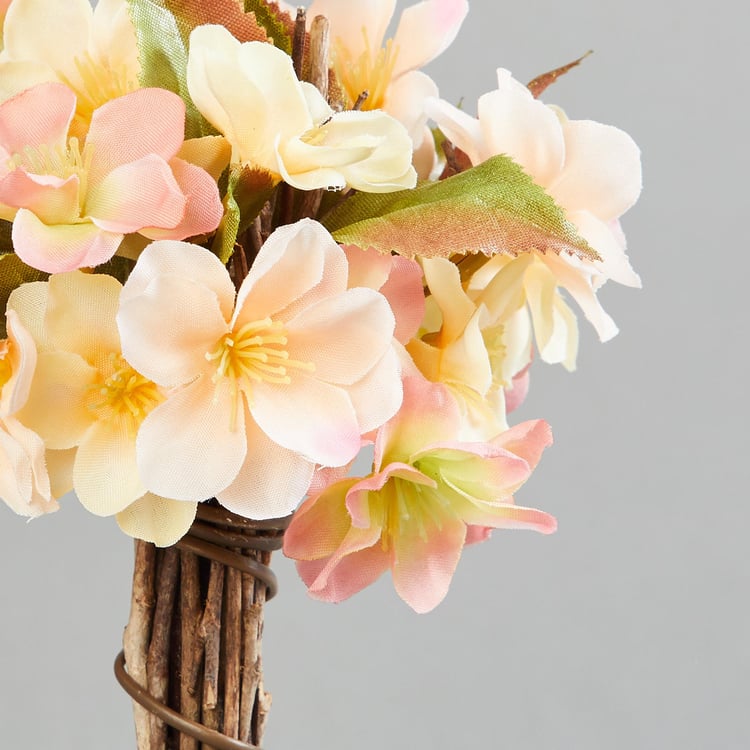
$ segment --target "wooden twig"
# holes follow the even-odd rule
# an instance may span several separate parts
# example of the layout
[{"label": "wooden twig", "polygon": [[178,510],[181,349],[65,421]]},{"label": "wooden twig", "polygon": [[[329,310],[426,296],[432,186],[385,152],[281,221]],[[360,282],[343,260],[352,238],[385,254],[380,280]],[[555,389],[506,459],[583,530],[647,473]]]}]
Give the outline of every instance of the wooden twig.
[{"label": "wooden twig", "polygon": [[[174,546],[164,550],[161,566],[158,575],[157,589],[158,593],[154,615],[152,635],[147,657],[147,683],[149,692],[159,701],[166,702],[169,684],[169,652],[172,620],[174,613],[175,594],[179,568],[178,569],[179,552]],[[151,715],[150,750],[163,750],[166,739],[166,726],[157,716]]]},{"label": "wooden twig", "polygon": [[[255,667],[258,676],[257,687],[257,695],[253,712],[253,718],[251,736],[251,743],[260,746],[263,736],[267,717],[270,710],[272,698],[264,689],[262,675],[262,659],[260,648],[263,632],[263,608],[266,598],[266,585],[256,579],[254,595],[255,604],[259,609],[256,636],[256,643],[257,651]],[[271,552],[257,551],[256,556],[259,561],[266,565],[270,564]]]},{"label": "wooden twig", "polygon": [[[155,571],[156,549],[153,544],[136,539],[134,547],[134,570],[130,614],[128,623],[123,635],[123,645],[128,673],[143,687],[147,687],[147,655],[152,625],[153,611],[155,603]],[[144,708],[134,701],[133,706],[137,746],[138,750],[150,750],[150,713]]]},{"label": "wooden twig", "polygon": [[320,92],[324,99],[328,99],[329,69],[330,32],[330,25],[326,16],[318,15],[312,21],[310,32],[310,69],[309,80]]},{"label": "wooden twig", "polygon": [[223,618],[224,666],[224,710],[223,733],[228,736],[234,738],[239,738],[240,702],[241,659],[242,640],[241,633],[242,584],[241,572],[232,567],[228,567],[226,572],[225,591],[225,609]]},{"label": "wooden twig", "polygon": [[304,8],[298,7],[297,9],[294,30],[292,45],[292,60],[295,73],[298,79],[302,80],[302,71],[305,47],[306,29],[306,12]]},{"label": "wooden twig", "polygon": [[205,655],[203,693],[202,700],[202,723],[206,726],[213,729],[219,729],[218,686],[220,659],[220,638],[222,611],[222,600],[224,581],[224,566],[212,560],[211,564],[206,604],[199,631],[201,637],[204,642]]},{"label": "wooden twig", "polygon": [[[180,711],[187,718],[194,721],[200,721],[200,704],[196,689],[203,650],[203,643],[198,635],[201,605],[200,598],[199,563],[197,556],[191,552],[182,550],[180,554],[181,564],[181,596],[180,600],[181,630],[181,669],[180,692]],[[199,741],[186,734],[180,733],[179,750],[199,750]]]}]

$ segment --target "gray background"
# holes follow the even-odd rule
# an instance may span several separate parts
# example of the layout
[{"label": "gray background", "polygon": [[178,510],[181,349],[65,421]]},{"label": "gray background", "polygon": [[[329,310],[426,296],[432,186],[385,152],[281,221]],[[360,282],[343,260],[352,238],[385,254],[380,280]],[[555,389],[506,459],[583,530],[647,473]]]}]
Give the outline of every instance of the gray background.
[{"label": "gray background", "polygon": [[[396,597],[387,579],[341,606],[309,601],[288,560],[277,560],[283,592],[268,608],[265,654],[268,686],[276,697],[265,742],[268,749],[449,750],[478,747],[523,750],[737,749],[750,747],[746,700],[749,668],[748,550],[747,367],[746,303],[748,278],[746,218],[749,120],[746,102],[748,13],[721,1],[693,10],[681,3],[528,0],[502,3],[475,0],[457,43],[430,69],[448,100],[464,97],[473,113],[477,95],[494,87],[494,68],[500,64],[525,81],[592,48],[597,53],[545,95],[575,117],[596,119],[630,131],[643,150],[645,187],[640,203],[624,219],[632,259],[646,286],[642,292],[607,286],[600,295],[623,332],[602,346],[584,323],[578,374],[537,364],[523,417],[542,416],[552,423],[557,441],[518,500],[554,512],[561,528],[554,537],[508,532],[465,553],[446,601],[432,615],[416,616]],[[87,516],[70,497],[59,514],[30,524],[0,509],[0,644],[0,748],[133,749],[129,704],[110,673],[128,611],[131,544],[110,521]]]}]

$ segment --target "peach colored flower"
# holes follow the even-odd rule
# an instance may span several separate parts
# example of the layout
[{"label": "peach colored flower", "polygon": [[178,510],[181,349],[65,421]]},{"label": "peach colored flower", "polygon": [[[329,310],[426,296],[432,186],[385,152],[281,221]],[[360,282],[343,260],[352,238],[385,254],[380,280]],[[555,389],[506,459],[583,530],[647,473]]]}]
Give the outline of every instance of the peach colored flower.
[{"label": "peach colored flower", "polygon": [[209,251],[183,243],[155,242],[145,249],[124,287],[118,320],[126,359],[147,377],[171,391],[167,399],[150,413],[141,427],[137,444],[139,470],[149,491],[181,500],[199,500],[214,496],[230,510],[258,519],[289,514],[309,486],[315,464],[334,467],[348,463],[360,449],[360,435],[379,426],[397,410],[402,398],[398,362],[391,345],[395,319],[384,297],[369,288],[347,289],[347,261],[343,252],[319,223],[306,220],[277,229],[266,241],[237,294],[224,266]]},{"label": "peach colored flower", "polygon": [[33,517],[56,510],[59,506],[53,496],[45,460],[45,447],[41,437],[18,420],[16,416],[28,400],[31,382],[37,364],[37,351],[32,337],[21,323],[15,311],[8,309],[6,317],[8,338],[0,341],[0,496],[17,514]]},{"label": "peach colored flower", "polygon": [[[569,120],[559,111],[534,98],[525,86],[513,79],[508,71],[499,69],[497,89],[479,98],[478,117],[474,118],[443,101],[432,100],[427,103],[428,112],[448,138],[477,164],[496,154],[507,154],[553,197],[582,235],[602,258],[601,262],[582,261],[576,258],[536,253],[533,258],[522,256],[516,259],[498,256],[481,272],[481,281],[472,281],[472,287],[479,290],[490,283],[493,276],[503,271],[504,282],[494,285],[506,295],[514,293],[518,307],[529,304],[541,357],[548,361],[563,361],[572,369],[577,343],[577,330],[573,314],[559,295],[558,288],[567,289],[604,341],[617,333],[617,327],[597,301],[596,290],[608,278],[630,286],[640,286],[640,280],[630,267],[625,252],[625,241],[617,220],[637,201],[641,186],[640,156],[637,146],[627,134],[616,128],[587,120]],[[489,306],[488,294],[481,298]]]},{"label": "peach colored flower", "polygon": [[88,0],[14,0],[8,7],[4,28],[4,48],[0,58],[0,101],[9,98],[32,86],[46,82],[62,82],[74,90],[77,102],[76,113],[72,123],[73,135],[83,138],[96,109],[111,100],[137,89],[140,70],[135,32],[130,17],[128,3],[123,0],[99,0],[93,10]]},{"label": "peach colored flower", "polygon": [[232,161],[267,170],[277,182],[282,180],[299,189],[310,190],[320,188],[341,189],[347,186],[368,192],[388,192],[413,187],[417,177],[411,165],[411,142],[403,126],[385,113],[353,111],[334,113],[314,86],[297,80],[290,57],[270,44],[258,42],[241,43],[222,26],[204,25],[191,32],[187,76],[190,95],[200,111],[232,144]]},{"label": "peach colored flower", "polygon": [[466,443],[455,440],[461,422],[459,410],[445,387],[417,378],[404,379],[404,403],[398,414],[380,429],[375,445],[373,473],[366,477],[341,480],[305,501],[296,513],[284,539],[284,553],[297,561],[297,568],[313,597],[330,602],[340,602],[373,582],[386,570],[391,569],[396,592],[417,612],[427,612],[445,597],[464,544],[486,538],[488,528],[525,528],[550,533],[557,527],[552,517],[540,511],[514,505],[512,494],[525,482],[551,438],[548,426],[542,421],[525,422],[485,443]]},{"label": "peach colored flower", "polygon": [[207,172],[175,156],[183,145],[185,108],[179,96],[160,89],[142,89],[111,101],[95,110],[85,142],[69,136],[69,127],[75,107],[75,94],[59,82],[38,85],[0,104],[0,217],[13,221],[12,239],[17,255],[30,266],[52,273],[101,264],[113,256],[125,235],[137,232],[149,237],[183,238],[214,230],[223,216],[217,185]]}]

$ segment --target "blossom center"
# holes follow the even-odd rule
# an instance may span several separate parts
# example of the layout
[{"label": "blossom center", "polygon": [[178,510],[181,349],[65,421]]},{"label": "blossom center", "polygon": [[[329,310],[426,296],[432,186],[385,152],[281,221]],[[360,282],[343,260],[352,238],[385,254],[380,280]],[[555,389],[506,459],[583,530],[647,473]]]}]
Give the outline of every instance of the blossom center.
[{"label": "blossom center", "polygon": [[96,413],[99,419],[117,419],[125,422],[133,435],[149,412],[162,401],[163,397],[157,385],[133,369],[119,354],[111,352],[106,370],[110,373],[99,382],[91,386],[92,393],[88,407]]},{"label": "blossom center", "polygon": [[8,161],[8,170],[22,169],[30,174],[52,176],[65,180],[72,176],[78,176],[81,188],[78,193],[82,196],[86,194],[86,184],[87,176],[91,163],[93,149],[86,144],[82,148],[78,137],[71,137],[66,144],[51,145],[47,144],[42,144],[36,147],[26,146],[22,151],[15,154]]},{"label": "blossom center", "polygon": [[393,44],[393,40],[389,39],[383,47],[374,55],[369,42],[367,31],[363,26],[362,31],[365,47],[357,59],[351,54],[343,39],[337,39],[334,45],[334,68],[337,80],[343,89],[349,101],[349,107],[353,106],[363,92],[367,92],[367,97],[361,105],[361,110],[371,110],[383,108],[386,91],[393,77],[393,72],[398,55],[399,48]]},{"label": "blossom center", "polygon": [[89,52],[85,52],[80,56],[75,58],[74,63],[78,76],[78,81],[72,81],[66,76],[58,72],[61,80],[75,92],[77,97],[76,118],[83,121],[85,126],[83,132],[87,129],[93,114],[96,109],[111,100],[117,98],[133,91],[137,88],[136,83],[132,78],[128,67],[124,64],[113,66],[108,62],[95,59]]},{"label": "blossom center", "polygon": [[214,382],[227,381],[233,389],[236,406],[239,391],[243,391],[251,405],[254,384],[262,383],[289,385],[292,381],[292,371],[312,372],[315,364],[291,359],[286,348],[288,341],[286,329],[282,323],[266,318],[247,323],[225,335],[220,339],[215,349],[205,355],[207,360],[216,364],[216,371],[213,377]]},{"label": "blossom center", "polygon": [[411,533],[416,533],[423,542],[428,540],[428,526],[440,528],[442,524],[438,509],[449,503],[432,487],[421,484],[399,477],[392,477],[379,493],[382,504],[383,517],[382,521],[381,546],[384,551],[389,551],[408,526]]}]

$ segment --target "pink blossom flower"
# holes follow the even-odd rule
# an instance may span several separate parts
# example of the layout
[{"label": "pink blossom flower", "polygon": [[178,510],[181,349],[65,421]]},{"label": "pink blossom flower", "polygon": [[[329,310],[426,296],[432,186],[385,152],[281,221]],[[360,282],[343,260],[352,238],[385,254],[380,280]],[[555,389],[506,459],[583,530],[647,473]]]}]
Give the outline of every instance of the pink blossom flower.
[{"label": "pink blossom flower", "polygon": [[113,256],[125,235],[137,232],[149,237],[181,239],[215,229],[223,214],[216,183],[207,172],[175,156],[184,140],[184,102],[176,95],[161,89],[142,89],[110,101],[95,111],[84,142],[68,135],[76,103],[75,93],[60,83],[46,83],[27,90],[0,105],[0,217],[13,221],[12,239],[16,253],[27,265],[52,273],[99,265]]},{"label": "pink blossom flower", "polygon": [[557,527],[553,518],[542,511],[516,506],[511,494],[522,485],[536,465],[544,448],[552,442],[549,427],[542,421],[525,422],[484,443],[462,443],[454,439],[461,424],[458,407],[444,386],[416,378],[404,379],[404,403],[398,414],[380,429],[375,445],[374,470],[368,477],[343,479],[305,501],[296,513],[284,539],[284,554],[297,560],[297,568],[313,597],[329,602],[339,602],[374,582],[387,568],[391,570],[396,591],[416,612],[427,612],[445,597],[464,544],[485,539],[490,528],[527,528],[550,534]]},{"label": "pink blossom flower", "polygon": [[315,465],[338,466],[348,463],[359,451],[361,435],[388,420],[400,406],[401,390],[398,361],[392,346],[394,317],[384,297],[371,288],[347,289],[347,260],[342,250],[318,223],[306,220],[277,229],[266,241],[237,294],[225,268],[211,252],[181,242],[155,242],[145,249],[124,287],[118,320],[125,357],[135,368],[170,391],[166,400],[145,417],[137,441],[139,471],[147,488],[160,495],[183,500],[199,500],[214,496],[228,509],[256,519],[289,514],[309,487]]}]

